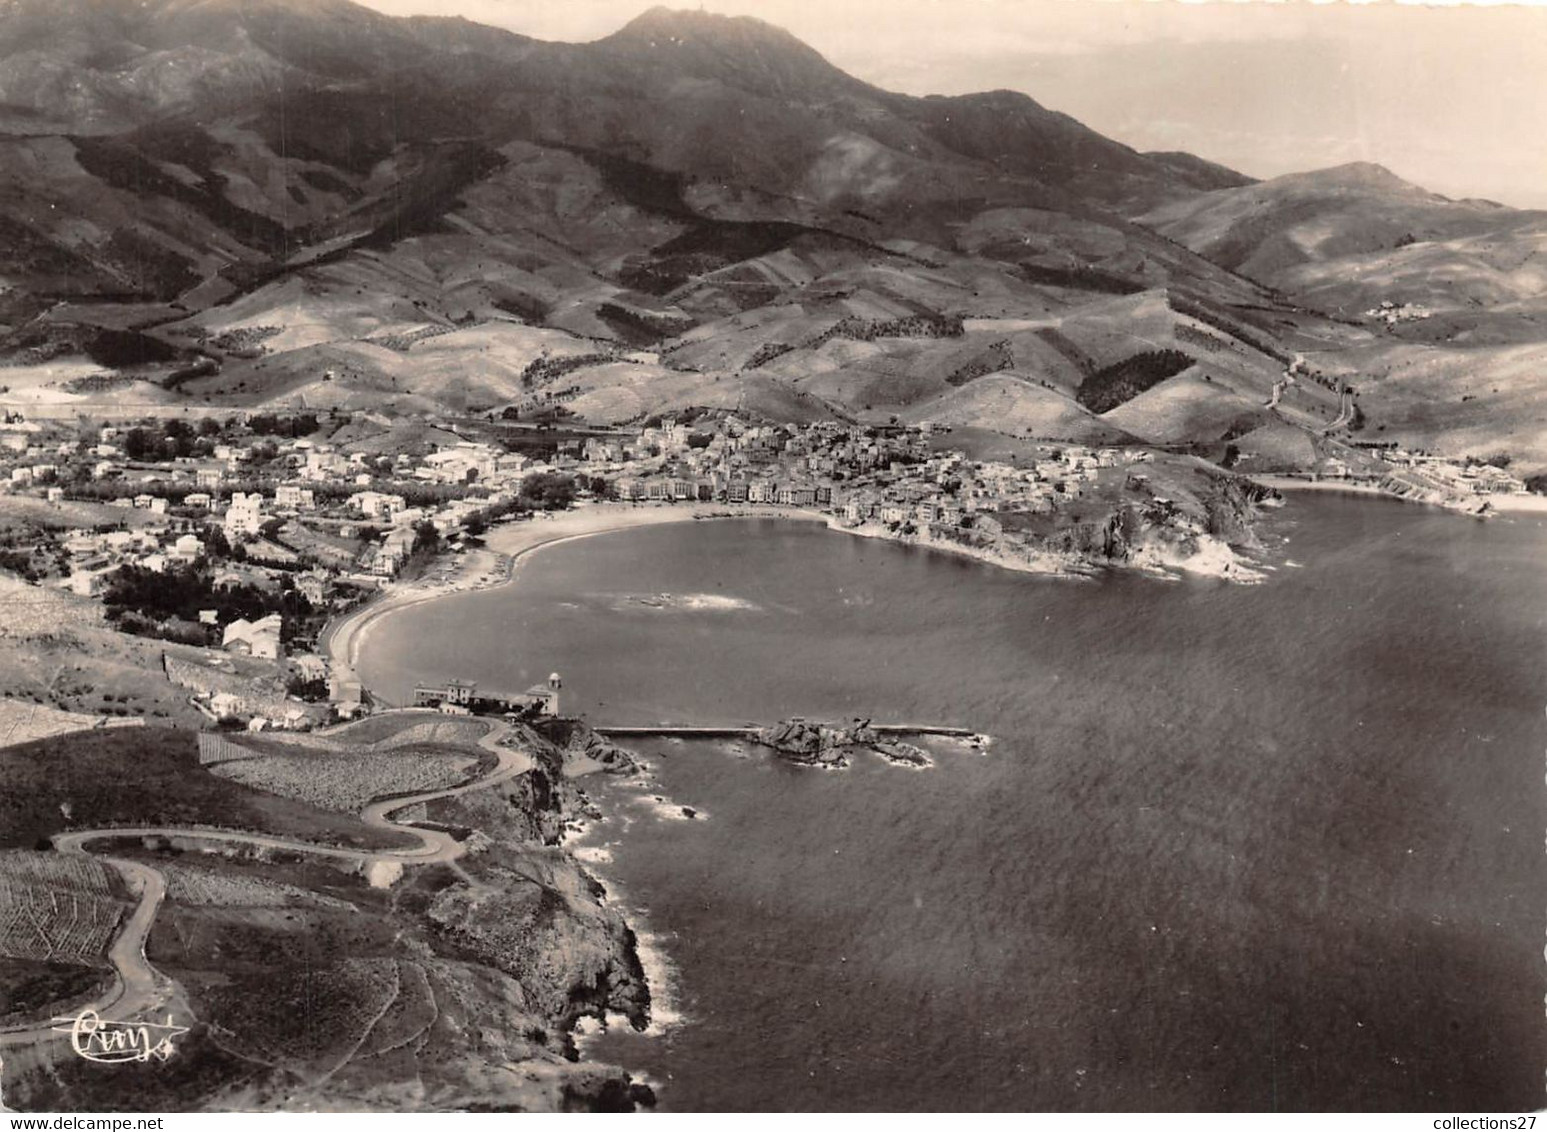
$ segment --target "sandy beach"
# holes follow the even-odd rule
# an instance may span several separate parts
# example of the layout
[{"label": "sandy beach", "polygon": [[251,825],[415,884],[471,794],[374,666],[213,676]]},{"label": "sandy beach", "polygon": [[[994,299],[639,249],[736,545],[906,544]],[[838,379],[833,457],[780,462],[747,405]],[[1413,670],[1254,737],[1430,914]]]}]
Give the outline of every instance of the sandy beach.
[{"label": "sandy beach", "polygon": [[[1076,559],[1051,553],[1028,556],[1001,553],[942,540],[900,536],[875,523],[855,527],[842,524],[837,517],[814,510],[782,506],[694,503],[601,503],[578,506],[569,511],[540,513],[528,519],[499,525],[486,535],[484,548],[467,553],[449,569],[443,557],[434,576],[405,583],[390,583],[380,596],[331,625],[324,633],[321,650],[328,658],[338,681],[358,680],[356,669],[360,648],[374,626],[390,613],[450,594],[511,583],[524,557],[539,549],[572,540],[643,527],[706,520],[760,518],[819,522],[840,533],[912,545],[969,558],[1016,572],[1071,579],[1089,577],[1094,571]],[[1196,559],[1146,563],[1141,568],[1177,570],[1229,579],[1254,580],[1258,576],[1226,551],[1226,560],[1217,555],[1197,555]],[[1295,482],[1296,486],[1322,486]]]},{"label": "sandy beach", "polygon": [[1290,476],[1268,475],[1250,475],[1251,480],[1264,486],[1283,491],[1317,491],[1368,496],[1383,496],[1398,500],[1402,497],[1375,486],[1339,480],[1311,480]]},{"label": "sandy beach", "polygon": [[1500,494],[1487,497],[1490,507],[1495,511],[1501,513],[1528,513],[1547,514],[1547,496],[1532,494]]},{"label": "sandy beach", "polygon": [[[1290,476],[1256,475],[1249,478],[1263,485],[1285,491],[1319,491],[1383,497],[1405,502],[1421,502],[1431,506],[1439,505],[1422,500],[1408,498],[1374,486],[1335,480],[1313,481]],[[1501,493],[1477,497],[1485,500],[1490,511],[1501,514],[1547,513],[1547,496],[1532,494],[1505,494]]]},{"label": "sandy beach", "polygon": [[[811,509],[781,506],[705,502],[657,503],[584,503],[568,511],[537,513],[532,517],[495,526],[485,537],[485,545],[454,560],[441,557],[432,576],[386,586],[379,597],[327,627],[320,649],[329,659],[336,681],[356,681],[359,650],[373,627],[392,612],[454,593],[511,583],[524,557],[541,548],[572,540],[643,527],[705,520],[758,518],[810,521],[849,535],[917,546],[972,559],[1015,572],[1070,579],[1091,577],[1096,571],[1077,557],[1052,553],[1020,555],[919,536],[904,537],[874,522],[852,527],[841,522],[837,516]],[[1237,581],[1258,581],[1262,576],[1221,543],[1187,560],[1152,551],[1136,568],[1171,575],[1180,572]],[[1378,490],[1271,477],[1259,477],[1270,486],[1387,494]]]},{"label": "sandy beach", "polygon": [[819,512],[789,507],[729,505],[709,503],[643,504],[603,503],[578,506],[570,511],[539,513],[528,519],[499,525],[488,531],[483,549],[469,552],[448,571],[443,557],[435,576],[404,583],[390,583],[378,597],[329,626],[324,632],[321,650],[328,658],[336,681],[357,681],[356,666],[361,646],[373,627],[384,617],[396,611],[454,593],[510,583],[523,558],[537,549],[561,542],[647,526],[725,518],[755,518],[792,519],[829,523],[829,517]]}]

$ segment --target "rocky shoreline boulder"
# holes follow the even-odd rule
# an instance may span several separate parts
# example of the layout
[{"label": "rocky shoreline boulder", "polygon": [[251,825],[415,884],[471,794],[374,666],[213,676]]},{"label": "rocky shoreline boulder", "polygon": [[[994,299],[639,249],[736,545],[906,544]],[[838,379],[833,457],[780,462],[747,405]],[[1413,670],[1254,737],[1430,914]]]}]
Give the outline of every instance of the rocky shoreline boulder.
[{"label": "rocky shoreline boulder", "polygon": [[857,720],[847,725],[828,724],[795,718],[776,723],[758,731],[755,742],[770,748],[791,761],[806,765],[837,767],[846,766],[849,752],[857,748],[876,748],[879,740],[877,734],[866,721]]}]

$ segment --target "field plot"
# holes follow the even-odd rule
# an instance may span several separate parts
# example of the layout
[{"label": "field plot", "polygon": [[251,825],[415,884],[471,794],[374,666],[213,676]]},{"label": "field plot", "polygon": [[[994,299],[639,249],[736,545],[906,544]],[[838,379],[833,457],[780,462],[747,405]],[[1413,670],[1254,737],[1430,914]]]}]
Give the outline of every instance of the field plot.
[{"label": "field plot", "polygon": [[[368,717],[362,720],[311,738],[326,738],[331,746],[398,746],[408,743],[435,745],[474,744],[488,732],[489,724],[481,720],[419,714],[386,714]],[[287,737],[288,743],[295,737]]]},{"label": "field plot", "polygon": [[66,1012],[68,1004],[95,993],[112,978],[107,968],[63,962],[0,957],[0,1024],[29,1020],[53,1012]]},{"label": "field plot", "polygon": [[213,774],[198,765],[198,744],[193,732],[151,727],[97,729],[0,749],[0,847],[29,847],[64,830],[112,826],[202,826],[246,830],[326,844],[366,847],[402,846],[414,842],[401,833],[370,827],[357,820]]},{"label": "field plot", "polygon": [[115,877],[106,866],[86,858],[66,857],[49,852],[0,852],[0,955],[16,959],[103,966],[108,946],[127,906],[119,894]]},{"label": "field plot", "polygon": [[449,753],[442,750],[403,749],[380,753],[319,753],[267,755],[210,768],[215,774],[267,792],[302,801],[322,809],[354,813],[378,798],[454,786],[465,780],[478,761],[473,755]]},{"label": "field plot", "polygon": [[168,899],[188,906],[257,908],[284,907],[300,904],[348,910],[354,907],[347,902],[293,885],[234,873],[157,860],[155,866],[166,878]]},{"label": "field plot", "polygon": [[229,1033],[222,1039],[237,1054],[286,1068],[312,1080],[336,1071],[353,1056],[399,995],[398,964],[387,958],[346,960],[331,968],[305,970],[268,980],[264,993],[252,993],[250,989],[220,988],[212,993],[213,1013]]}]

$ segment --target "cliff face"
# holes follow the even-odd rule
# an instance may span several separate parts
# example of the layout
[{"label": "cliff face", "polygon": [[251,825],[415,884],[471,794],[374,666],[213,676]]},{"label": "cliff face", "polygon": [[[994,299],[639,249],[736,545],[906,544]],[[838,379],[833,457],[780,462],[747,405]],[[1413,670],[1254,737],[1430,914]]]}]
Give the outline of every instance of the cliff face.
[{"label": "cliff face", "polygon": [[650,1000],[631,929],[605,899],[605,890],[570,857],[554,850],[568,823],[588,815],[588,801],[565,771],[578,759],[608,759],[620,769],[633,769],[627,753],[607,744],[582,724],[560,720],[517,729],[508,742],[529,754],[535,766],[496,789],[440,801],[431,816],[448,824],[470,826],[478,830],[480,851],[463,859],[462,870],[471,883],[455,883],[437,892],[425,913],[440,934],[480,960],[517,979],[530,1007],[566,1035],[582,1015],[624,1014],[637,1029],[648,1025]]},{"label": "cliff face", "polygon": [[1101,524],[1085,523],[1071,532],[1069,550],[1100,561],[1127,565],[1207,569],[1210,573],[1235,562],[1235,549],[1250,549],[1259,545],[1254,527],[1259,505],[1276,494],[1260,485],[1198,461],[1189,470],[1172,469],[1130,491]]},{"label": "cliff face", "polygon": [[511,976],[521,986],[528,1009],[548,1020],[555,1030],[566,1034],[582,1016],[623,1013],[638,1030],[648,1025],[650,1000],[632,933],[619,915],[604,903],[601,887],[567,857],[540,859],[493,848],[472,874],[477,884],[452,886],[436,894],[425,915],[440,933],[477,959]]}]

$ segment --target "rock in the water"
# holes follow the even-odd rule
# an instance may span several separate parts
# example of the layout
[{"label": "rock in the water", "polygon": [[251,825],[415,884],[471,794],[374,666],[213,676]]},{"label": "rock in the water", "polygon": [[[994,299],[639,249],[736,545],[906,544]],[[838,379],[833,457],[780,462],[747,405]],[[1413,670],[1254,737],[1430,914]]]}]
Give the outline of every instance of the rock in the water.
[{"label": "rock in the water", "polygon": [[914,745],[900,742],[876,742],[873,746],[874,750],[885,759],[896,764],[919,767],[925,767],[934,765],[926,752]]},{"label": "rock in the water", "polygon": [[757,741],[793,761],[808,765],[819,765],[833,767],[847,765],[847,753],[854,748],[874,746],[877,740],[876,734],[866,721],[855,721],[849,725],[836,725],[795,719],[780,722],[759,730]]}]

